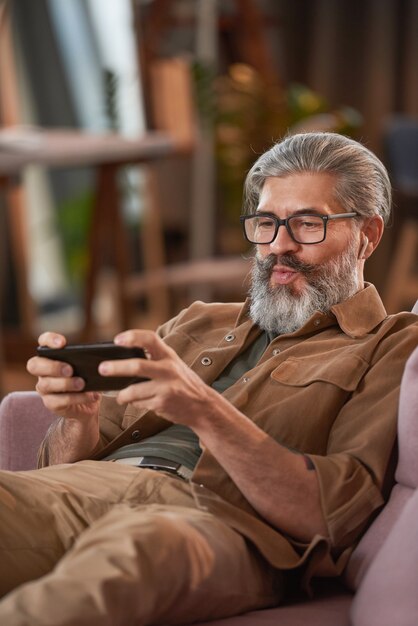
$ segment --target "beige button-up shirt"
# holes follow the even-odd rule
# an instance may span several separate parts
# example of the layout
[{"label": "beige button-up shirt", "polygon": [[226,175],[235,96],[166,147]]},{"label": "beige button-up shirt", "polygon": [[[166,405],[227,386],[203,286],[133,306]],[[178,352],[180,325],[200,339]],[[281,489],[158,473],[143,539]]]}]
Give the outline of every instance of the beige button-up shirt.
[{"label": "beige button-up shirt", "polygon": [[[224,397],[279,443],[309,456],[317,472],[323,513],[328,526],[329,540],[318,536],[308,545],[295,541],[264,521],[252,507],[208,449],[204,450],[192,477],[192,484],[197,505],[213,512],[250,539],[273,565],[282,569],[293,569],[303,563],[306,578],[315,573],[335,575],[341,572],[356,542],[376,511],[383,503],[393,476],[390,460],[395,446],[399,388],[405,361],[418,342],[418,317],[408,312],[388,316],[374,286],[368,285],[352,298],[332,308],[329,314],[315,313],[299,331],[279,336],[270,344],[256,366],[224,392]],[[248,317],[248,304],[205,304],[198,301],[159,329],[159,334],[206,383],[211,384],[231,361],[249,345],[261,331]],[[120,407],[110,397],[104,397],[101,406],[101,445],[95,456],[98,460],[120,446],[148,437],[168,426],[169,422],[151,412],[139,411],[131,406]],[[263,464],[263,458],[255,458],[254,463]],[[274,499],[274,483],[270,496]]]}]

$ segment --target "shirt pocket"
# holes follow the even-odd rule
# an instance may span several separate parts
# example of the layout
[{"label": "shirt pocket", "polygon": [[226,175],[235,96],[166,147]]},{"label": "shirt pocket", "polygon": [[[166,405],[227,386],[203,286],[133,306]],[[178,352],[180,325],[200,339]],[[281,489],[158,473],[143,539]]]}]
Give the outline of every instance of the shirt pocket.
[{"label": "shirt pocket", "polygon": [[290,357],[273,370],[271,374],[272,379],[282,384],[297,387],[306,387],[314,383],[319,382],[330,383],[346,391],[350,392],[355,390],[369,366],[368,362],[357,355],[346,355],[334,356],[330,359],[326,354],[299,358],[295,357]]}]

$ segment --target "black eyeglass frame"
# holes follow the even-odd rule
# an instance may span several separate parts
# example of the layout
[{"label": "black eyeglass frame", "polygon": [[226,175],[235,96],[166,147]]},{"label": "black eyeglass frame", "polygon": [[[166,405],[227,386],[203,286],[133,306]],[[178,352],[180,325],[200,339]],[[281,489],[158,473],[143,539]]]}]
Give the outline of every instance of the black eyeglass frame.
[{"label": "black eyeglass frame", "polygon": [[[299,214],[290,216],[287,218],[282,219],[272,214],[258,213],[240,216],[240,222],[242,226],[245,239],[250,243],[257,245],[269,245],[276,239],[280,226],[284,225],[289,235],[293,241],[302,245],[315,245],[323,242],[326,238],[328,221],[334,219],[353,218],[359,216],[360,214],[356,212],[349,212],[347,213],[326,215],[310,214]],[[298,240],[294,235],[288,222],[293,218],[299,218],[303,217],[317,217],[322,219],[324,228],[323,233],[323,238],[314,242],[303,242]],[[267,217],[275,223],[275,229],[271,240],[262,243],[253,241],[247,236],[245,225],[245,221],[256,217]]]}]

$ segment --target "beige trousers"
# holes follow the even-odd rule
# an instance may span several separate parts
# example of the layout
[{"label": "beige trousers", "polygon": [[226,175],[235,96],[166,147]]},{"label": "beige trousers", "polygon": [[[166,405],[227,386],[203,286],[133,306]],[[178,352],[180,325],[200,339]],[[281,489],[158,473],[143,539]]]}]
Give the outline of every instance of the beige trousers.
[{"label": "beige trousers", "polygon": [[197,509],[188,482],[161,472],[124,466],[116,463],[86,461],[27,472],[0,472],[0,619],[0,623],[9,626],[119,626],[158,624],[183,624],[222,617],[277,604],[280,598],[281,580],[243,537],[208,512]]}]

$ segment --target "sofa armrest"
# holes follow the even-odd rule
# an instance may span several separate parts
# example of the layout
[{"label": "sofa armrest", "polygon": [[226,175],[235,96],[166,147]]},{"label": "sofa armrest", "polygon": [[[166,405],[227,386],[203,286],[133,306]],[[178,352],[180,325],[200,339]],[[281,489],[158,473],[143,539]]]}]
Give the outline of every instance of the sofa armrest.
[{"label": "sofa armrest", "polygon": [[0,405],[0,469],[11,470],[27,470],[36,468],[37,452],[40,444],[49,426],[55,417],[44,405],[39,395],[35,392],[15,392],[5,396]]}]

